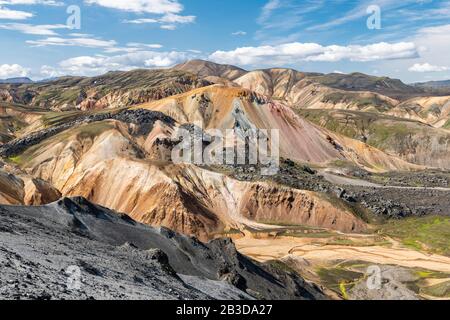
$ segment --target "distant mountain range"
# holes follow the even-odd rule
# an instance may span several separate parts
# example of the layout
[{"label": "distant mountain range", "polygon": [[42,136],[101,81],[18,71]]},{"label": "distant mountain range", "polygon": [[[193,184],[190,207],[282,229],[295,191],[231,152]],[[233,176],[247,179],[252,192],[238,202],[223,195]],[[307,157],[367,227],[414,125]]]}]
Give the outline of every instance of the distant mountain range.
[{"label": "distant mountain range", "polygon": [[26,84],[33,83],[33,82],[30,78],[26,77],[15,77],[17,78],[0,79],[0,83],[5,84]]},{"label": "distant mountain range", "polygon": [[450,80],[444,80],[442,81],[432,81],[420,83],[416,83],[413,85],[417,87],[428,88],[439,89],[446,88],[450,88]]}]

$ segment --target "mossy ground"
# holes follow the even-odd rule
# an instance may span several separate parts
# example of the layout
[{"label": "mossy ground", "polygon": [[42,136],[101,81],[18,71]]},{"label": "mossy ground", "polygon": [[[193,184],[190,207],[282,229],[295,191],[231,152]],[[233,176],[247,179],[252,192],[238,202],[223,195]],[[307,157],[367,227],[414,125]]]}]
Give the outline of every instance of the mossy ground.
[{"label": "mossy ground", "polygon": [[426,217],[418,217],[406,218],[402,220],[390,221],[387,222],[378,228],[378,233],[382,235],[386,235],[399,240],[403,245],[417,250],[449,256],[450,256],[450,217],[430,216]]}]

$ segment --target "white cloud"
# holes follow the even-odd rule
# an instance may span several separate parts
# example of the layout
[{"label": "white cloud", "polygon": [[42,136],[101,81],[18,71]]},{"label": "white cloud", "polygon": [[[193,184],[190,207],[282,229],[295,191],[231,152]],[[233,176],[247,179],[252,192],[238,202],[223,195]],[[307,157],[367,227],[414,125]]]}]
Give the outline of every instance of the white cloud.
[{"label": "white cloud", "polygon": [[450,69],[449,67],[441,66],[437,66],[427,63],[419,64],[421,63],[416,63],[408,69],[409,71],[414,72],[422,72],[420,73],[429,72],[438,72],[449,71]]},{"label": "white cloud", "polygon": [[232,35],[235,36],[243,36],[247,35],[247,32],[243,31],[236,31],[238,32],[233,32]]},{"label": "white cloud", "polygon": [[123,21],[124,23],[137,24],[152,24],[157,23],[161,24],[161,29],[171,30],[175,30],[177,24],[185,24],[194,23],[196,19],[196,16],[184,16],[170,13],[165,15],[160,18],[140,18],[131,20],[127,20]]},{"label": "white cloud", "polygon": [[260,17],[258,18],[258,22],[260,23],[264,23],[271,15],[274,10],[278,9],[281,5],[281,4],[280,0],[270,0],[263,6],[262,11]]},{"label": "white cloud", "polygon": [[[411,39],[415,43],[417,47],[421,49],[420,53],[421,59],[413,62],[415,63],[422,64],[430,63],[435,66],[445,66],[450,67],[449,63],[450,51],[450,24],[423,28],[418,31]],[[409,63],[405,69],[407,69],[413,63]]]},{"label": "white cloud", "polygon": [[24,20],[33,17],[33,14],[28,12],[15,10],[11,10],[7,8],[0,7],[0,19],[17,20]]},{"label": "white cloud", "polygon": [[107,48],[106,47],[105,52],[110,53],[118,53],[122,52],[127,53],[131,53],[140,51],[144,51],[150,49],[159,49],[163,47],[162,45],[158,44],[154,44],[134,43],[128,43],[126,47],[113,47]]},{"label": "white cloud", "polygon": [[174,30],[176,29],[176,25],[170,24],[168,25],[161,25],[161,27],[159,28],[166,30]]},{"label": "white cloud", "polygon": [[159,22],[164,23],[180,23],[182,24],[191,23],[195,22],[196,17],[191,15],[189,16],[184,16],[170,13],[163,16],[163,17],[159,19]]},{"label": "white cloud", "polygon": [[161,44],[148,44],[142,43],[130,42],[132,43],[127,43],[128,48],[129,47],[146,48],[159,49],[163,47]]},{"label": "white cloud", "polygon": [[19,77],[23,77],[28,75],[29,70],[17,64],[11,64],[13,65],[6,64],[2,64],[4,65],[0,65],[0,78],[2,79],[6,78]]},{"label": "white cloud", "polygon": [[101,74],[115,70],[121,70],[125,71],[140,68],[162,68],[171,66],[186,60],[194,58],[199,56],[190,53],[173,51],[169,52],[142,51],[130,52],[124,54],[112,56],[96,55],[98,56],[81,56],[65,60],[59,63],[58,67],[42,66],[41,73],[43,77],[52,77],[64,75],[76,75],[89,76]]},{"label": "white cloud", "polygon": [[63,6],[64,4],[63,2],[51,0],[0,0],[0,5],[38,5],[57,6]]},{"label": "white cloud", "polygon": [[157,23],[159,22],[158,19],[148,18],[138,18],[140,19],[129,20],[125,20],[123,21],[124,23],[135,24],[144,24]]},{"label": "white cloud", "polygon": [[95,48],[106,48],[115,46],[117,43],[113,40],[104,40],[87,37],[64,38],[58,37],[48,37],[48,38],[36,40],[29,40],[25,42],[31,45],[39,47],[42,46],[73,46]]},{"label": "white cloud", "polygon": [[141,49],[133,47],[108,47],[104,49],[105,54],[106,53],[130,53],[134,52],[141,51]]},{"label": "white cloud", "polygon": [[0,29],[4,29],[9,30],[18,31],[25,34],[38,35],[46,35],[48,36],[53,35],[57,35],[55,34],[57,33],[52,30],[61,29],[66,29],[70,28],[66,25],[61,24],[53,25],[35,25],[16,23],[9,23],[5,24],[0,24]]},{"label": "white cloud", "polygon": [[299,60],[308,61],[335,62],[344,60],[364,62],[381,60],[402,59],[418,57],[417,47],[412,42],[388,43],[380,43],[363,46],[357,45],[341,46],[337,45],[325,46],[315,43],[302,43],[294,42],[273,46],[247,47],[238,48],[231,51],[217,51],[210,55],[210,59],[217,62],[230,64],[247,65],[267,64],[276,65],[291,64]]},{"label": "white cloud", "polygon": [[380,43],[372,44],[364,46],[357,45],[343,46],[334,45],[326,47],[324,47],[324,52],[320,55],[308,57],[304,60],[309,61],[323,61],[327,62],[334,61],[332,62],[346,60],[364,62],[382,60],[388,60],[412,58],[417,57],[418,55],[417,49],[414,43],[408,42],[393,43],[393,44],[382,42]]},{"label": "white cloud", "polygon": [[139,13],[148,13],[159,14],[178,13],[183,10],[183,6],[176,0],[85,0],[85,3],[90,4],[94,4],[105,7],[115,9],[132,12]]},{"label": "white cloud", "polygon": [[364,0],[362,1],[356,1],[357,5],[343,15],[339,17],[333,16],[333,19],[325,23],[319,24],[308,28],[309,31],[316,30],[326,30],[331,28],[337,26],[353,21],[363,18],[369,17],[369,14],[367,12],[367,8],[372,5],[376,5],[382,8],[382,17],[384,12],[393,11],[398,11],[398,9],[405,6],[409,4],[413,4],[417,3],[417,0],[404,0],[400,1],[396,0],[379,0],[375,1],[371,0]]}]

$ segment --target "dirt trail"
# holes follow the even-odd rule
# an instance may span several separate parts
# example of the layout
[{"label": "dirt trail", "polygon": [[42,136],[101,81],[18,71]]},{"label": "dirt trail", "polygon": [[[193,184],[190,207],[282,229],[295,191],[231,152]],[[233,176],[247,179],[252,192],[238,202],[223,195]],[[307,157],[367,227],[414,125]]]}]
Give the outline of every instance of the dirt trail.
[{"label": "dirt trail", "polygon": [[314,244],[311,242],[318,239],[294,238],[262,239],[252,239],[247,237],[236,240],[236,246],[240,252],[260,261],[265,261],[273,259],[279,259],[290,254],[296,256],[303,258],[315,264],[331,264],[339,260],[361,260],[377,264],[396,265],[411,268],[424,268],[430,270],[450,273],[450,258],[445,256],[425,254],[411,249],[400,247],[394,244],[394,247],[372,246],[354,246]]},{"label": "dirt trail", "polygon": [[346,177],[333,174],[328,172],[322,171],[321,173],[324,178],[329,182],[334,184],[343,185],[357,186],[368,187],[380,188],[389,189],[399,189],[422,190],[431,190],[446,191],[450,191],[450,188],[438,187],[419,187],[397,186],[385,186],[359,179]]}]

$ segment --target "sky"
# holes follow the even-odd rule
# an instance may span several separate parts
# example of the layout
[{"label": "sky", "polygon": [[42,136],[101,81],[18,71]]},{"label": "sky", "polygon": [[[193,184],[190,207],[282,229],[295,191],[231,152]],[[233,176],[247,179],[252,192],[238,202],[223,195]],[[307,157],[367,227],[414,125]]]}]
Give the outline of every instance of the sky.
[{"label": "sky", "polygon": [[337,73],[361,72],[372,75],[398,78],[407,83],[450,79],[450,0],[206,0],[0,0],[0,79],[26,76],[36,80],[68,75],[94,76],[113,70],[131,70],[137,68],[165,68],[190,59],[203,59],[221,63],[236,65],[248,70],[273,67],[286,67],[308,72]]}]

